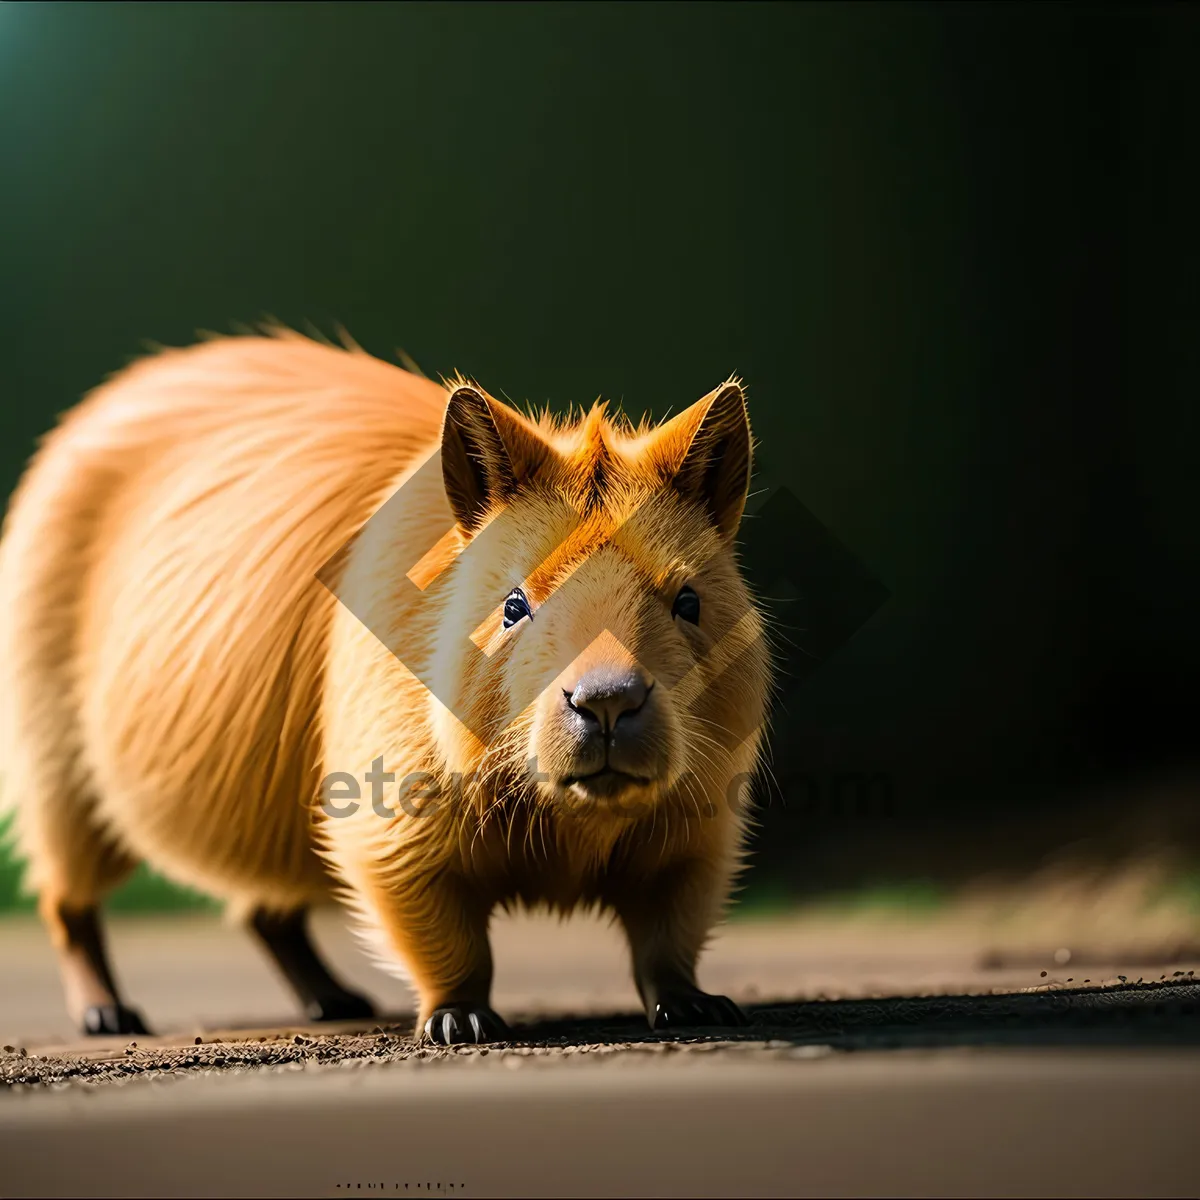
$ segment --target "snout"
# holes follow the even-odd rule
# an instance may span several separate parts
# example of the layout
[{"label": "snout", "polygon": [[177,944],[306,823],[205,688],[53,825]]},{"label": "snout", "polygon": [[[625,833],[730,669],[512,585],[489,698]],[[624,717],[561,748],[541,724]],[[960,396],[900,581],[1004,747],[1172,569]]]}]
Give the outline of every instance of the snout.
[{"label": "snout", "polygon": [[653,688],[653,681],[647,682],[638,671],[627,670],[599,669],[586,674],[569,694],[565,688],[564,693],[568,707],[585,718],[589,725],[606,734],[612,732],[620,720],[625,719],[627,729],[631,720],[636,720]]},{"label": "snout", "polygon": [[653,680],[638,667],[596,667],[583,674],[571,687],[562,687],[562,706],[559,717],[572,749],[570,766],[556,782],[586,794],[609,795],[633,786],[651,784],[663,774],[663,715]]}]

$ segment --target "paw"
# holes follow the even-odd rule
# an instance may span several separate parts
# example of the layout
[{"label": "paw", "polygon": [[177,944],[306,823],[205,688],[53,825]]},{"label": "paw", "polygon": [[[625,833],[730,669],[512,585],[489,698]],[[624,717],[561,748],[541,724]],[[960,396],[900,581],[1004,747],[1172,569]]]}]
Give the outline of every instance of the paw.
[{"label": "paw", "polygon": [[424,1025],[424,1036],[436,1044],[483,1043],[493,1041],[505,1040],[509,1034],[508,1025],[487,1005],[453,1004],[438,1007]]},{"label": "paw", "polygon": [[149,1031],[146,1027],[138,1011],[120,1004],[88,1006],[83,1015],[83,1032],[90,1036],[133,1034],[149,1035]]},{"label": "paw", "polygon": [[746,1026],[749,1022],[745,1015],[737,1005],[726,997],[697,991],[693,992],[665,994],[659,997],[648,1016],[651,1028],[656,1031],[671,1030],[688,1027],[703,1026]]},{"label": "paw", "polygon": [[376,1011],[372,1002],[363,995],[348,991],[341,991],[310,1000],[304,1007],[309,1019],[315,1022],[363,1020],[370,1019],[376,1016]]}]

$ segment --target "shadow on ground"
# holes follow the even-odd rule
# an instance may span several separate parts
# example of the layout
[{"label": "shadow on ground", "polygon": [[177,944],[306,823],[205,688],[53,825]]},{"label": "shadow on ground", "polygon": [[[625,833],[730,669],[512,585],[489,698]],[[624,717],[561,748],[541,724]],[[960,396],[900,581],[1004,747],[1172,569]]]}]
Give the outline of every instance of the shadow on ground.
[{"label": "shadow on ground", "polygon": [[[723,1041],[761,1041],[764,1037],[797,1045],[822,1045],[845,1050],[875,1050],[962,1045],[1109,1045],[1200,1044],[1200,986],[1189,971],[1174,979],[1102,987],[1001,995],[944,995],[914,998],[899,997],[759,1005],[747,1009],[752,1024],[745,1029],[721,1031]],[[662,1036],[636,1031],[634,1019],[621,1017],[539,1023],[526,1031],[529,1040],[562,1045],[663,1041]]]}]

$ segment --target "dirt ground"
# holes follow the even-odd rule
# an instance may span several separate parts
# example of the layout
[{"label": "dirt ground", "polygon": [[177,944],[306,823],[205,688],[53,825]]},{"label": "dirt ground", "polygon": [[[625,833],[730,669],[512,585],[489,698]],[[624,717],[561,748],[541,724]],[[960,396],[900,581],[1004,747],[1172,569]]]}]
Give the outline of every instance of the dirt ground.
[{"label": "dirt ground", "polygon": [[330,913],[317,923],[320,943],[346,980],[374,995],[388,1015],[359,1025],[314,1027],[295,1020],[289,997],[245,936],[211,918],[114,921],[111,944],[122,983],[160,1036],[83,1041],[67,1025],[49,949],[33,921],[0,923],[0,1084],[0,1195],[333,1195],[362,1190],[455,1195],[799,1195],[1197,1195],[1192,1149],[1200,1106],[1200,962],[1183,960],[1179,946],[1113,943],[1106,952],[1033,940],[1020,951],[982,941],[977,930],[878,922],[780,921],[732,924],[717,939],[702,968],[702,983],[746,1005],[753,1023],[742,1031],[697,1030],[689,1037],[650,1034],[638,1013],[616,932],[594,922],[504,921],[496,928],[496,1006],[515,1026],[511,1043],[443,1050],[415,1043],[407,989],[366,963]]}]

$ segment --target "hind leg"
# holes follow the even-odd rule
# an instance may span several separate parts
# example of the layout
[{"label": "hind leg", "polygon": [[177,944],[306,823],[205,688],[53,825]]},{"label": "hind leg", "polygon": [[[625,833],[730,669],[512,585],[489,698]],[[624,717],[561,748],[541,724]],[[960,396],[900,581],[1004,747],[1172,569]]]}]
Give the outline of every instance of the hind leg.
[{"label": "hind leg", "polygon": [[55,949],[68,1012],[79,1029],[88,1035],[148,1033],[139,1013],[123,1003],[108,960],[98,906],[100,899],[131,873],[137,861],[120,849],[95,825],[87,808],[70,802],[50,811],[25,808],[20,814],[18,838],[29,859],[29,879],[38,895],[38,907]]},{"label": "hind leg", "polygon": [[259,907],[250,914],[247,924],[269,955],[300,1002],[309,1018],[315,1021],[366,1019],[375,1016],[375,1009],[367,998],[346,988],[332,975],[312,944],[306,926],[306,911],[302,909],[281,915]]},{"label": "hind leg", "polygon": [[56,947],[69,1013],[83,1032],[90,1035],[149,1033],[139,1012],[122,1003],[108,962],[98,908],[94,906],[78,909],[60,903],[44,902],[40,906]]}]

